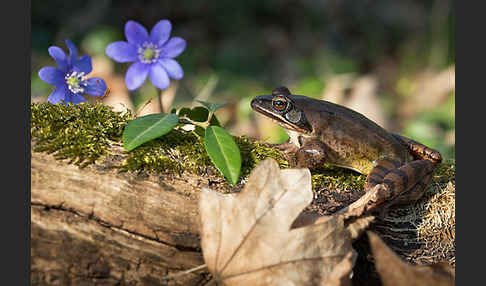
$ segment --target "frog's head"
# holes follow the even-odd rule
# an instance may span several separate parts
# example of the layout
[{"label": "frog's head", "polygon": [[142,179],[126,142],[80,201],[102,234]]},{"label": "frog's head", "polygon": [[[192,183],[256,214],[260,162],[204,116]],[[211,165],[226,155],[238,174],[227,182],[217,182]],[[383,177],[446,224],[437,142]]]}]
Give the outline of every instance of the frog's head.
[{"label": "frog's head", "polygon": [[308,121],[305,114],[305,104],[300,104],[299,99],[300,97],[291,94],[288,88],[282,86],[273,89],[271,95],[261,95],[254,98],[251,102],[252,109],[270,118],[285,129],[300,132],[298,133],[308,134],[312,133],[313,129],[311,125]]}]

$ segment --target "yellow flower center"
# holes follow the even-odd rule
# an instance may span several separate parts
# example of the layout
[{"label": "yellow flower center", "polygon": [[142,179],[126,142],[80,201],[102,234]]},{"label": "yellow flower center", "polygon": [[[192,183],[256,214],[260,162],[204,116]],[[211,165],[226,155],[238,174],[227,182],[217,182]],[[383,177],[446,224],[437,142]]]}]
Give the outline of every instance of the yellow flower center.
[{"label": "yellow flower center", "polygon": [[74,77],[70,77],[69,79],[68,77],[67,83],[68,85],[73,86],[78,86],[79,84],[79,83],[78,79]]},{"label": "yellow flower center", "polygon": [[144,43],[138,46],[138,57],[140,61],[141,62],[147,64],[151,64],[157,61],[159,58],[161,52],[161,48],[154,44],[149,42],[144,42]]},{"label": "yellow flower center", "polygon": [[73,71],[75,72],[68,73],[65,77],[66,83],[69,90],[74,93],[83,93],[85,89],[87,86],[87,78],[84,72],[79,72]]},{"label": "yellow flower center", "polygon": [[144,51],[144,55],[145,59],[149,59],[148,60],[152,59],[155,55],[155,51],[152,49],[148,48]]}]

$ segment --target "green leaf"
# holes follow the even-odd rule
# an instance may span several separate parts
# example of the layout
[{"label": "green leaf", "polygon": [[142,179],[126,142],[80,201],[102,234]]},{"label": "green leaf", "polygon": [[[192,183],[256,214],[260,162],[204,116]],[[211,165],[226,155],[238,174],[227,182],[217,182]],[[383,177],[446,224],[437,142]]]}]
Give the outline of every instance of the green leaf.
[{"label": "green leaf", "polygon": [[181,108],[179,111],[179,116],[185,116],[194,121],[200,122],[204,122],[208,120],[209,113],[208,109],[204,108],[205,107],[197,106],[199,107],[195,107],[192,109],[185,107]]},{"label": "green leaf", "polygon": [[[182,117],[184,116],[194,121],[199,122],[206,122],[209,116],[209,112],[207,108],[200,106],[198,106],[191,109],[186,107],[182,107],[178,112],[179,116]],[[210,125],[221,126],[219,121],[214,114],[213,114],[210,121]]]},{"label": "green leaf", "polygon": [[178,114],[162,114],[151,114],[137,118],[129,122],[126,126],[123,133],[123,143],[125,151],[130,151],[144,143],[161,136],[167,133],[175,127],[178,123]]},{"label": "green leaf", "polygon": [[237,183],[240,173],[242,163],[241,158],[240,151],[232,136],[223,128],[216,126],[210,126],[206,128],[204,140],[205,148],[211,160],[216,167],[230,183],[235,184]]},{"label": "green leaf", "polygon": [[198,102],[205,106],[205,107],[209,109],[209,111],[214,113],[217,110],[226,104],[227,104],[227,102],[215,103],[211,103],[198,100],[195,100]]}]

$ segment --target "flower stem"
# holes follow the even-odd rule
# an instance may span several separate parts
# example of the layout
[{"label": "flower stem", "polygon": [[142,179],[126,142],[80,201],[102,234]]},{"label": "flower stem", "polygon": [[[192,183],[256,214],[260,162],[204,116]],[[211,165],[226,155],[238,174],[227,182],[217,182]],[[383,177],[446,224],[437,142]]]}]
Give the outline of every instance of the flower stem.
[{"label": "flower stem", "polygon": [[162,90],[158,89],[157,88],[158,96],[157,94],[158,100],[158,102],[161,114],[162,113],[164,113],[164,111],[162,99]]}]

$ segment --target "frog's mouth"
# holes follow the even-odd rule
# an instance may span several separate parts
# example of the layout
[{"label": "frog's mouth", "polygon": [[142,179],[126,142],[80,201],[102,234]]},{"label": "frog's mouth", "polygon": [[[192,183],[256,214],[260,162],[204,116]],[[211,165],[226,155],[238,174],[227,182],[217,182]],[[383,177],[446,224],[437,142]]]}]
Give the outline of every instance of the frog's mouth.
[{"label": "frog's mouth", "polygon": [[312,132],[308,130],[300,127],[287,121],[284,117],[279,114],[276,114],[269,111],[257,103],[256,99],[253,99],[250,105],[251,105],[252,109],[259,113],[260,113],[267,117],[272,121],[283,127],[283,128],[287,130],[291,130],[306,134],[308,134]]}]

